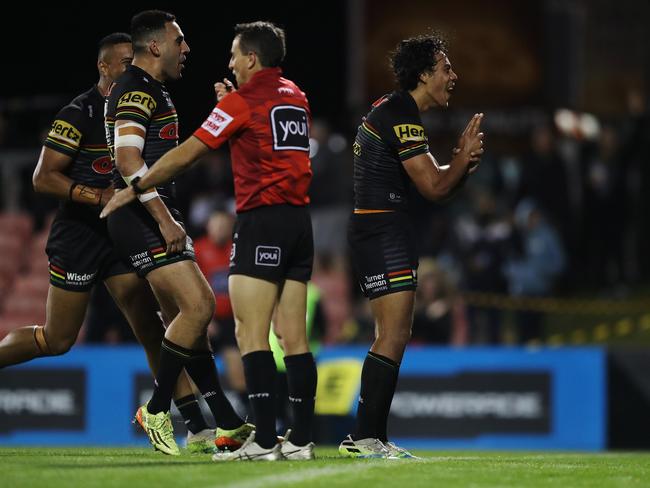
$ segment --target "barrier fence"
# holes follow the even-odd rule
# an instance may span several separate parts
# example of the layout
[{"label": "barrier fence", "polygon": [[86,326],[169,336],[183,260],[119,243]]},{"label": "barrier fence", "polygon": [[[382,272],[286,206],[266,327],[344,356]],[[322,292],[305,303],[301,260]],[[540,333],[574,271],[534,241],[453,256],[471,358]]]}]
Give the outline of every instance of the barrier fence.
[{"label": "barrier fence", "polygon": [[[521,348],[470,348],[464,349],[411,347],[401,367],[400,380],[390,413],[390,437],[408,446],[425,448],[556,449],[600,450],[607,446],[607,394],[606,351],[601,348],[572,348],[528,350]],[[65,356],[38,359],[27,364],[0,371],[0,445],[146,445],[146,439],[130,422],[137,406],[150,394],[152,382],[142,350],[137,347],[78,347]],[[356,406],[362,362],[367,351],[367,347],[325,347],[319,352],[316,433],[320,443],[336,443],[348,433]]]}]

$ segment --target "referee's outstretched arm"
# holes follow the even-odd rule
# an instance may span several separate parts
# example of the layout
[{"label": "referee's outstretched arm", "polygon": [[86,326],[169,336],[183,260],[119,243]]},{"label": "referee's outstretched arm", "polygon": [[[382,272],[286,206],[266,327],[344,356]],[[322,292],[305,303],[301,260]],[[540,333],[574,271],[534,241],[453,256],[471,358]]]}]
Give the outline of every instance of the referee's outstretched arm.
[{"label": "referee's outstretched arm", "polygon": [[[163,184],[179,173],[190,167],[193,163],[211,149],[194,136],[192,136],[175,148],[169,151],[154,163],[148,170],[137,182],[137,189],[139,193]],[[137,195],[135,190],[131,185],[129,187],[121,191],[116,192],[115,194],[102,210],[101,216],[103,219],[119,208],[133,201]]]}]

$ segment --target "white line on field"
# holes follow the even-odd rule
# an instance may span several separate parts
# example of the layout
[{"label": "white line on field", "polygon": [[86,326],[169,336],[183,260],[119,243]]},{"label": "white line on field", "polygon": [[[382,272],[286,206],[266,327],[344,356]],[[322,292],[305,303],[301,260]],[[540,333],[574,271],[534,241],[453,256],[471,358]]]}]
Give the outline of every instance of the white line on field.
[{"label": "white line on field", "polygon": [[288,485],[302,482],[316,478],[320,478],[339,475],[349,473],[357,473],[374,468],[394,467],[396,463],[390,462],[384,463],[369,463],[340,466],[327,466],[319,468],[312,468],[291,472],[287,472],[264,476],[248,480],[225,484],[220,484],[218,488],[264,488],[277,485]]},{"label": "white line on field", "polygon": [[467,456],[463,457],[443,456],[437,457],[429,457],[419,460],[393,460],[370,462],[362,462],[351,465],[337,466],[328,466],[281,473],[263,476],[251,479],[218,485],[218,488],[265,488],[277,485],[289,485],[306,481],[313,479],[340,475],[348,473],[357,473],[371,469],[378,468],[388,468],[411,463],[431,463],[455,460],[476,460],[480,457]]}]

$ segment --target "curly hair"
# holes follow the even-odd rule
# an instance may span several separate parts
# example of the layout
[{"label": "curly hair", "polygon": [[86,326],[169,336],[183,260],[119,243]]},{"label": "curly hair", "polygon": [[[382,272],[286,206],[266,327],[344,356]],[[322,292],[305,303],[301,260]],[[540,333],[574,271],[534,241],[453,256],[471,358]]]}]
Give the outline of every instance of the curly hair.
[{"label": "curly hair", "polygon": [[441,52],[447,52],[448,45],[446,40],[440,33],[429,33],[431,34],[417,36],[400,41],[395,50],[391,53],[390,62],[399,87],[403,90],[412,90],[417,87],[422,73],[433,71],[435,67],[437,54]]}]

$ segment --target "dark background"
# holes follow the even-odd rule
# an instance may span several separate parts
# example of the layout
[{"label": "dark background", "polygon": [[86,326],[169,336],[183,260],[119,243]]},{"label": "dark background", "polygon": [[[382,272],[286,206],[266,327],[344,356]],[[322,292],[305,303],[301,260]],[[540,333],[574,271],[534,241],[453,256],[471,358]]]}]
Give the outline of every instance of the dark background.
[{"label": "dark background", "polygon": [[[57,3],[40,7],[12,5],[12,14],[4,17],[6,40],[0,90],[0,111],[15,103],[41,103],[40,109],[57,108],[96,80],[96,44],[104,35],[116,31],[128,31],[131,16],[144,9],[157,8],[175,13],[191,48],[183,80],[169,84],[181,118],[181,136],[187,136],[204,118],[214,101],[213,83],[231,74],[227,68],[235,23],[268,19],[285,28],[287,35],[287,55],[284,65],[286,76],[296,81],[308,95],[315,118],[324,118],[347,132],[352,132],[371,101],[394,87],[388,64],[388,53],[399,40],[432,29],[441,30],[451,40],[450,59],[460,79],[450,109],[466,108],[475,111],[517,110],[532,106],[553,109],[559,106],[610,116],[625,114],[626,92],[629,88],[646,90],[650,84],[650,40],[646,25],[650,15],[650,4],[644,0],[539,0],[535,1],[497,0],[488,4],[479,0],[456,2],[361,0],[304,3],[292,0],[284,2],[199,3],[195,2],[112,2],[77,5]],[[59,95],[57,100],[42,98]]]},{"label": "dark background", "polygon": [[[7,21],[12,47],[5,51],[6,63],[0,86],[0,104],[4,105],[16,99],[45,94],[60,95],[62,100],[70,99],[97,81],[96,57],[98,40],[114,31],[129,31],[130,18],[141,10],[156,8],[174,13],[191,49],[182,80],[168,84],[180,118],[181,139],[187,137],[206,117],[215,102],[213,83],[232,73],[227,69],[235,23],[259,20],[270,20],[285,28],[287,36],[287,54],[284,66],[285,75],[295,80],[308,95],[315,117],[326,117],[334,123],[343,123],[345,116],[340,104],[344,92],[345,40],[344,1],[333,1],[313,9],[305,3],[290,2],[240,3],[157,2],[153,4],[130,2],[100,2],[81,5],[59,3],[26,10],[22,7]],[[52,103],[54,112],[59,107]]]}]

